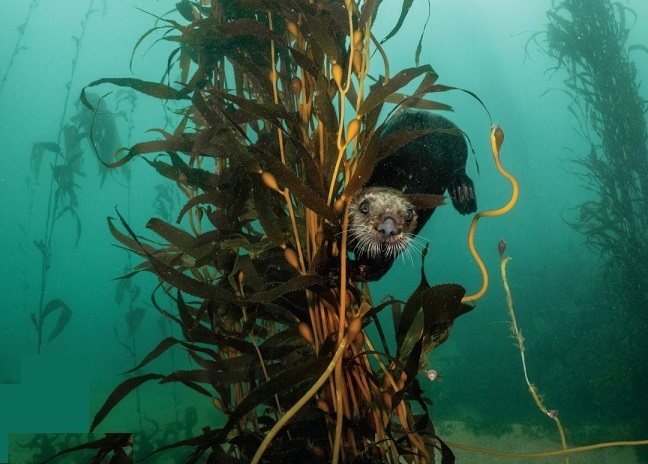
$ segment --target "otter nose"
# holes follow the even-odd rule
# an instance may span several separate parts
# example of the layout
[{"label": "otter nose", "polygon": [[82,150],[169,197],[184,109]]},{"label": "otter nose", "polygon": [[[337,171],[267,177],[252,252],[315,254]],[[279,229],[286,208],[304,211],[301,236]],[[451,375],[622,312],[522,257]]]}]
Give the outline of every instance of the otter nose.
[{"label": "otter nose", "polygon": [[377,230],[382,234],[383,238],[388,238],[397,234],[397,229],[393,219],[391,218],[386,218],[383,222],[378,225]]}]

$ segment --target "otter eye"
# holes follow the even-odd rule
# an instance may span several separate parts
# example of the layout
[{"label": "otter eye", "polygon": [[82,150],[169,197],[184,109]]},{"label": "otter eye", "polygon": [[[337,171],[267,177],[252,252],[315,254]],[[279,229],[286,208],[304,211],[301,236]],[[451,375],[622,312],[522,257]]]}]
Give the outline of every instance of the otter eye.
[{"label": "otter eye", "polygon": [[409,209],[407,209],[405,217],[406,221],[411,221],[413,218],[413,210]]},{"label": "otter eye", "polygon": [[365,201],[360,204],[359,209],[363,214],[365,214],[369,213],[369,202],[365,200]]}]

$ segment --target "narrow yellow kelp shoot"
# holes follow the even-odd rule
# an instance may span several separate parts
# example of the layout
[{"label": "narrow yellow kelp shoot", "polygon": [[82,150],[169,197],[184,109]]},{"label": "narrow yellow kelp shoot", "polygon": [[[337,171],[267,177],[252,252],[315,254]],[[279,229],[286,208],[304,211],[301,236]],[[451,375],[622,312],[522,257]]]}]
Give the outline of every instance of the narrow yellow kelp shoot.
[{"label": "narrow yellow kelp shoot", "polygon": [[519,195],[519,186],[516,178],[505,170],[501,164],[500,155],[500,151],[504,138],[504,133],[500,126],[493,125],[490,136],[491,148],[494,160],[497,168],[501,175],[511,182],[512,190],[511,197],[506,205],[498,209],[494,210],[479,212],[474,216],[469,229],[468,240],[469,248],[482,274],[482,287],[477,293],[463,297],[462,302],[473,302],[479,299],[486,293],[489,283],[489,278],[487,270],[482,260],[475,247],[474,240],[477,223],[481,217],[489,217],[500,216],[509,212],[517,202]]},{"label": "narrow yellow kelp shoot", "polygon": [[[524,339],[518,326],[511,293],[507,278],[506,267],[511,258],[504,255],[506,248],[506,244],[503,238],[501,238],[498,247],[500,258],[500,268],[503,285],[506,297],[507,308],[511,322],[510,329],[516,340],[520,353],[524,377],[530,393],[540,411],[555,422],[559,432],[563,449],[567,449],[565,434],[556,410],[546,408],[536,386],[530,382],[528,375],[525,352]],[[569,458],[565,454],[565,463],[569,464]]]}]

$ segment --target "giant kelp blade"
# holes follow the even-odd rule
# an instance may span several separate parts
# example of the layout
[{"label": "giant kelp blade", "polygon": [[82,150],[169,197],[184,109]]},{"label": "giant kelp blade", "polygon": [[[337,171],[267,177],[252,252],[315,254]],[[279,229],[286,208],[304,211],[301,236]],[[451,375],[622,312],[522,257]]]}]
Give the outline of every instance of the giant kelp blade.
[{"label": "giant kelp blade", "polygon": [[437,436],[436,439],[439,443],[441,449],[442,459],[441,464],[455,464],[455,458],[454,454],[448,445],[444,442]]},{"label": "giant kelp blade", "polygon": [[[107,163],[100,159],[99,160],[103,165],[109,168],[114,168],[122,166],[135,157],[145,154],[164,152],[169,152],[184,151],[189,152],[192,148],[190,143],[181,136],[173,136],[164,140],[155,140],[137,143],[129,149],[123,147],[117,151],[115,155],[121,154],[122,152],[127,151],[126,155],[116,161],[111,163]],[[149,164],[154,163],[146,159]],[[173,180],[178,180],[177,177]]]},{"label": "giant kelp blade", "polygon": [[[122,448],[130,446],[132,443],[132,434],[128,433],[107,433],[104,438],[98,439],[69,448],[63,450],[57,453],[46,460],[39,463],[44,464],[56,458],[72,452],[94,449],[99,450],[97,456],[103,455],[105,457],[110,451],[115,451],[118,455],[117,448]],[[127,461],[119,461],[113,458],[110,462],[120,463],[124,463]],[[94,458],[88,462],[104,462],[103,459],[97,460]]]},{"label": "giant kelp blade", "polygon": [[90,430],[91,433],[103,420],[114,407],[126,396],[132,391],[144,383],[150,380],[163,379],[164,375],[150,373],[140,376],[127,379],[114,389],[94,417]]},{"label": "giant kelp blade", "polygon": [[429,247],[427,243],[422,252],[421,275],[421,280],[419,285],[408,299],[401,313],[399,314],[397,326],[395,331],[396,339],[396,357],[400,359],[402,352],[402,348],[407,335],[410,331],[410,327],[414,324],[417,315],[422,304],[422,294],[430,287],[425,274],[425,260]]},{"label": "giant kelp blade", "polygon": [[256,387],[241,400],[237,406],[232,412],[225,426],[220,432],[223,436],[233,429],[236,425],[248,412],[264,403],[276,395],[283,393],[284,391],[293,389],[302,383],[322,375],[331,360],[325,358],[321,358],[290,368],[286,369],[276,376]]},{"label": "giant kelp blade", "polygon": [[[136,252],[141,253],[154,253],[158,250],[146,244],[143,244],[122,233],[116,228],[112,222],[115,218],[107,217],[109,228],[113,237],[128,248]],[[129,277],[135,273],[131,273],[123,278]],[[138,248],[142,248],[142,251],[138,251]]]},{"label": "giant kelp blade", "polygon": [[241,111],[253,117],[252,119],[267,121],[279,129],[283,128],[282,122],[290,118],[290,117],[283,105],[272,103],[259,103],[255,101],[225,92],[212,89],[210,93],[236,104]]},{"label": "giant kelp blade", "polygon": [[48,315],[58,310],[59,314],[56,324],[47,341],[50,342],[56,338],[65,328],[70,321],[72,313],[68,305],[59,299],[53,299],[47,303],[42,312],[40,321],[41,325]]},{"label": "giant kelp blade", "polygon": [[334,223],[337,222],[337,217],[331,208],[327,205],[325,200],[302,182],[292,170],[273,157],[266,154],[263,158],[267,166],[267,170],[274,175],[277,181],[287,187],[293,195],[301,201],[305,206],[324,218]]},{"label": "giant kelp blade", "polygon": [[387,83],[379,86],[373,86],[369,94],[358,109],[357,114],[358,117],[367,113],[377,106],[385,101],[389,96],[408,84],[413,80],[422,74],[434,71],[429,64],[417,67],[404,69],[391,78]]},{"label": "giant kelp blade", "polygon": [[248,298],[246,301],[255,302],[265,302],[272,301],[287,293],[303,290],[316,285],[325,286],[327,282],[327,279],[318,275],[300,275],[291,279],[284,283],[277,286],[270,290],[257,292]]},{"label": "giant kelp blade", "polygon": [[194,12],[192,4],[189,0],[182,0],[175,4],[176,9],[180,14],[183,18],[189,22],[193,22],[195,18],[194,17]]},{"label": "giant kelp blade", "polygon": [[253,187],[252,196],[254,203],[257,217],[267,237],[277,246],[282,246],[285,242],[284,235],[279,225],[279,219],[274,212],[272,208],[273,202],[269,195],[277,195],[266,187],[258,177],[253,177]]},{"label": "giant kelp blade", "polygon": [[420,97],[415,94],[413,95],[408,95],[400,92],[396,92],[386,98],[386,102],[395,104],[402,109],[407,109],[412,108],[421,110],[436,111],[453,111],[453,107],[447,104],[425,99]]},{"label": "giant kelp blade", "polygon": [[376,163],[378,155],[378,137],[374,134],[369,141],[366,147],[361,154],[361,155],[354,171],[350,176],[344,190],[344,196],[347,198],[351,198],[370,178]]},{"label": "giant kelp blade", "polygon": [[422,49],[422,43],[427,27],[430,18],[431,8],[430,4],[430,0],[427,0],[428,14],[420,35],[415,52],[415,63],[418,67],[419,63],[420,56]]},{"label": "giant kelp blade", "polygon": [[[156,272],[159,277],[179,290],[189,294],[207,299],[212,299],[235,303],[239,301],[233,294],[222,289],[207,282],[199,281],[186,275],[172,266],[158,259],[151,253],[142,248],[147,257],[149,262]],[[117,213],[122,223],[136,243],[141,246],[141,243],[135,234],[120,213]]]},{"label": "giant kelp blade", "polygon": [[400,390],[396,391],[392,397],[392,409],[397,407],[403,399],[405,394],[412,383],[416,381],[416,377],[418,373],[420,363],[420,359],[422,351],[423,339],[419,338],[407,355],[405,362],[405,371],[407,378],[405,385]]},{"label": "giant kelp blade", "polygon": [[193,257],[196,249],[196,238],[187,232],[160,219],[156,218],[151,218],[146,225],[147,228],[151,229],[181,251]]},{"label": "giant kelp blade", "polygon": [[433,343],[440,344],[445,340],[456,318],[473,309],[472,306],[462,303],[461,300],[465,294],[465,290],[462,286],[455,284],[442,284],[426,289],[421,296],[421,304],[423,311],[425,322],[425,336],[429,338]]},{"label": "giant kelp blade", "polygon": [[123,87],[128,87],[139,92],[155,98],[166,100],[187,100],[189,92],[187,89],[177,90],[166,85],[155,82],[146,81],[134,78],[103,78],[94,81],[84,87],[81,92],[80,99],[83,104],[92,111],[97,111],[88,100],[86,94],[86,89],[104,84],[110,84]]},{"label": "giant kelp blade", "polygon": [[380,142],[380,151],[378,159],[379,161],[390,156],[407,144],[416,139],[439,131],[436,129],[431,129],[411,130],[407,127],[392,133],[391,133],[383,138]]},{"label": "giant kelp blade", "polygon": [[127,339],[134,337],[143,319],[147,309],[140,307],[135,308],[131,309],[126,313],[125,318],[127,322],[128,330]]},{"label": "giant kelp blade", "polygon": [[[346,27],[338,26],[338,22],[335,21],[335,15],[341,8],[341,4],[329,3],[320,11],[320,14],[312,14],[310,8],[304,8],[299,5],[296,5],[301,12],[304,22],[303,24],[314,43],[316,43],[323,52],[335,62],[341,62],[341,53],[340,44],[335,40],[337,35],[344,35],[348,34]],[[341,24],[345,24],[342,20]]]},{"label": "giant kelp blade", "polygon": [[361,30],[366,25],[369,20],[373,20],[375,16],[378,5],[380,2],[380,0],[365,0],[362,9],[360,17],[358,21],[358,29]]},{"label": "giant kelp blade", "polygon": [[384,43],[394,36],[400,29],[413,3],[413,0],[404,0],[402,4],[401,11],[397,23],[393,29],[389,33],[380,43]]},{"label": "giant kelp blade", "polygon": [[61,154],[61,151],[59,145],[53,142],[40,142],[38,143],[34,143],[32,147],[32,152],[30,161],[32,173],[35,179],[39,174],[43,156],[46,150],[56,154]]},{"label": "giant kelp blade", "polygon": [[339,119],[330,98],[328,97],[329,81],[323,74],[318,74],[313,99],[313,109],[314,113],[323,123],[328,133],[335,133],[338,127]]}]

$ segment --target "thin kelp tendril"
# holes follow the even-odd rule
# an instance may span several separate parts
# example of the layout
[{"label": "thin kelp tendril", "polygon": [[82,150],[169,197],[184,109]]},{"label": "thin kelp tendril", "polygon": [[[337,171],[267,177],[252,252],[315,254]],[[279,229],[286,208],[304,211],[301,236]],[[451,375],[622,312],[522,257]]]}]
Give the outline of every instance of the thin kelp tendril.
[{"label": "thin kelp tendril", "polygon": [[281,417],[266,435],[263,441],[257,450],[250,464],[257,464],[262,457],[264,452],[277,434],[283,427],[317,392],[330,377],[337,365],[348,344],[354,339],[362,327],[362,322],[361,318],[357,317],[350,322],[346,336],[342,338],[336,351],[325,371],[307,392]]},{"label": "thin kelp tendril", "polygon": [[14,61],[19,52],[27,48],[21,44],[24,37],[26,29],[31,19],[33,13],[38,3],[38,0],[32,0],[28,8],[27,14],[22,24],[18,28],[19,35],[17,39],[7,67],[3,76],[0,80],[0,95],[1,95],[8,78],[9,73],[14,63]]},{"label": "thin kelp tendril", "polygon": [[[512,297],[506,274],[506,266],[511,257],[504,257],[504,253],[506,249],[506,244],[502,238],[499,243],[498,247],[500,254],[500,268],[502,281],[506,296],[506,302],[509,315],[511,322],[510,329],[516,339],[520,354],[525,381],[530,392],[536,404],[540,411],[555,422],[559,432],[563,449],[567,449],[565,434],[556,410],[548,410],[545,406],[536,386],[530,382],[528,375],[525,353],[524,339],[521,332],[518,327],[514,309]],[[565,459],[566,464],[569,464],[569,459],[566,454]]]},{"label": "thin kelp tendril", "polygon": [[473,218],[469,229],[468,242],[469,248],[482,273],[483,283],[481,288],[477,293],[463,297],[461,302],[473,302],[479,299],[486,293],[489,283],[488,273],[486,268],[474,245],[474,239],[477,223],[481,217],[491,217],[503,215],[512,209],[519,197],[519,186],[517,180],[503,168],[500,159],[500,151],[504,138],[504,134],[502,130],[499,126],[493,125],[490,137],[492,151],[496,166],[501,175],[508,179],[512,186],[512,193],[509,202],[504,206],[499,209],[481,212],[477,213]]},{"label": "thin kelp tendril", "polygon": [[497,451],[483,448],[475,447],[454,442],[446,441],[446,445],[458,449],[489,455],[498,456],[506,458],[533,458],[557,456],[585,452],[599,449],[615,447],[636,446],[648,446],[648,440],[639,440],[635,441],[629,441],[609,442],[551,451],[534,453],[510,453]]}]

